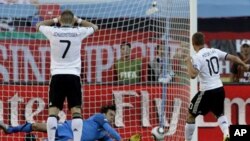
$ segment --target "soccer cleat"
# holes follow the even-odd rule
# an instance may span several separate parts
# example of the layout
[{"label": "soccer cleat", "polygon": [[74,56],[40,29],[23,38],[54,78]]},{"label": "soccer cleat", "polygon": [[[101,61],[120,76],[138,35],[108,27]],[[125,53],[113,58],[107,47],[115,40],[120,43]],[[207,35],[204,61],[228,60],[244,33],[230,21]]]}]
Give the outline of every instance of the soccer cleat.
[{"label": "soccer cleat", "polygon": [[230,138],[228,134],[226,137],[225,136],[223,141],[230,141]]},{"label": "soccer cleat", "polygon": [[0,123],[0,129],[2,129],[7,135],[8,133],[7,128],[8,130],[8,125],[4,124],[1,120]]}]

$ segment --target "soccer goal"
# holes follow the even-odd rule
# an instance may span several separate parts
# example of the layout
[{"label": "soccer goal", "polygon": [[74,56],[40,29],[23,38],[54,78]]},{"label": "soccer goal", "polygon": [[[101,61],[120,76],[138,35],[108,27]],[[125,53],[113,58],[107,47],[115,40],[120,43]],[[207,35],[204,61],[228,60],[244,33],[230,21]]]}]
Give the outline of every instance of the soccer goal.
[{"label": "soccer goal", "polygon": [[[75,0],[68,1],[63,0],[56,3],[45,3],[41,1],[40,5],[24,4],[0,4],[0,108],[0,120],[7,124],[14,126],[28,122],[45,122],[47,118],[48,96],[48,86],[50,78],[50,49],[48,40],[40,33],[35,31],[35,24],[39,21],[56,17],[64,10],[69,9],[77,16],[95,23],[99,26],[99,30],[88,38],[82,42],[82,74],[81,76],[83,84],[83,114],[85,119],[94,113],[99,112],[100,106],[111,104],[116,104],[116,115],[114,126],[124,139],[128,139],[132,135],[136,133],[141,133],[143,141],[151,141],[151,131],[154,127],[159,126],[164,128],[165,137],[165,141],[184,141],[184,129],[186,116],[190,94],[190,84],[184,61],[185,56],[189,55],[190,15],[190,5],[188,0],[86,0],[83,1]],[[0,131],[0,140],[9,141],[23,141],[25,133],[18,133],[14,135],[6,135]],[[33,134],[39,139],[45,138],[46,134],[37,132]],[[66,105],[64,111],[67,119],[71,119]]]}]

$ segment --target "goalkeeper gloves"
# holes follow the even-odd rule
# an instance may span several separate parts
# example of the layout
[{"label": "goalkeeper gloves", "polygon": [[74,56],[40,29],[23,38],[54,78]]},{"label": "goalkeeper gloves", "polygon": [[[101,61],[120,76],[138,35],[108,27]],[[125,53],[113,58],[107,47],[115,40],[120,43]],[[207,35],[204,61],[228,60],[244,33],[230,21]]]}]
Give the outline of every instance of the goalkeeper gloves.
[{"label": "goalkeeper gloves", "polygon": [[141,134],[137,133],[133,135],[129,138],[129,141],[141,141]]}]

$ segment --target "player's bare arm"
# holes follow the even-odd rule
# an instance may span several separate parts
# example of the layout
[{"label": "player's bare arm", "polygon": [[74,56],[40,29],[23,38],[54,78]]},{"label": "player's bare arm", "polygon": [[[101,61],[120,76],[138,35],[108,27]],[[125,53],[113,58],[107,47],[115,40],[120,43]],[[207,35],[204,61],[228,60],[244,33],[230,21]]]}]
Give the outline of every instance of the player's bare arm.
[{"label": "player's bare arm", "polygon": [[98,26],[86,20],[82,20],[82,19],[75,16],[74,19],[74,23],[76,23],[83,27],[91,27],[95,30],[93,31],[96,31],[98,30]]},{"label": "player's bare arm", "polygon": [[46,20],[39,22],[36,24],[36,30],[39,31],[39,27],[42,25],[49,26],[53,25],[56,21],[54,21],[58,18],[53,18],[55,19]]},{"label": "player's bare arm", "polygon": [[82,20],[80,23],[81,26],[86,27],[91,27],[95,30],[93,31],[96,31],[98,30],[98,26],[86,20]]},{"label": "player's bare arm", "polygon": [[187,57],[186,56],[185,61],[187,65],[187,69],[188,73],[192,79],[196,78],[196,77],[198,74],[199,73],[197,69],[194,68],[191,60],[191,59],[190,55],[189,57]]},{"label": "player's bare arm", "polygon": [[249,70],[249,65],[245,64],[245,62],[243,61],[238,57],[234,55],[229,54],[226,56],[226,60],[228,60],[232,62],[236,63],[244,67],[245,70]]}]

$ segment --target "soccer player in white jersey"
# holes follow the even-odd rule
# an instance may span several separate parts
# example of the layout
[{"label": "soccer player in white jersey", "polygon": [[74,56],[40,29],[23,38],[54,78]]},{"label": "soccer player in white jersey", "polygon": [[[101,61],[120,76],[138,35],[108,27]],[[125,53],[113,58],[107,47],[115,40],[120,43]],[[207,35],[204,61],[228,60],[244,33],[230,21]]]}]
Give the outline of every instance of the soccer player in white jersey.
[{"label": "soccer player in white jersey", "polygon": [[219,59],[232,61],[241,65],[246,69],[250,68],[241,60],[237,57],[217,49],[204,47],[205,41],[204,35],[200,32],[196,32],[192,37],[192,42],[194,50],[197,52],[194,56],[185,58],[187,65],[188,73],[192,79],[199,77],[200,87],[199,91],[194,97],[191,102],[185,128],[185,137],[186,141],[191,141],[193,133],[195,129],[195,118],[199,115],[206,115],[210,110],[214,114],[218,121],[220,128],[224,135],[223,141],[229,141],[229,124],[226,116],[224,116],[224,105],[225,93],[224,88],[222,82],[220,78],[219,70],[220,66],[219,63]]},{"label": "soccer player in white jersey", "polygon": [[[65,99],[67,97],[68,107],[72,114],[72,123],[71,127],[73,132],[74,141],[80,141],[82,132],[82,117],[81,110],[82,100],[81,83],[80,79],[81,63],[81,52],[82,40],[86,38],[90,35],[94,33],[98,28],[95,24],[89,22],[81,19],[76,18],[73,13],[69,10],[64,10],[58,18],[47,20],[37,23],[37,29],[41,32],[48,38],[50,42],[51,52],[50,58],[51,60],[51,64],[50,68],[52,77],[51,78],[49,89],[49,104],[47,124],[48,138],[49,141],[54,141],[57,127],[57,116],[60,110],[62,110]],[[56,27],[51,25],[60,23],[60,27]],[[80,25],[76,27],[73,26],[76,24]]]}]

